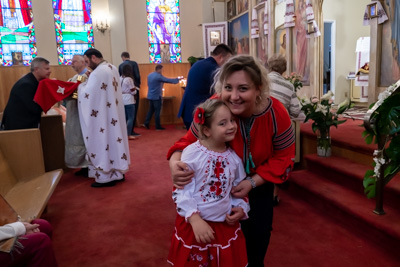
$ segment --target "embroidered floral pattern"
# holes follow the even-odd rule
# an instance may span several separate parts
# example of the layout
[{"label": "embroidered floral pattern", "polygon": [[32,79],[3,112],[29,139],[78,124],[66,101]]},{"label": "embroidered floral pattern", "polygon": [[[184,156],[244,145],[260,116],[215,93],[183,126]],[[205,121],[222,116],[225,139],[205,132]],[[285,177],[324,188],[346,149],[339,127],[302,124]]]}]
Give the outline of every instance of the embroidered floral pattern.
[{"label": "embroidered floral pattern", "polygon": [[[208,267],[209,265],[209,261],[212,261],[216,258],[212,255],[214,254],[208,254],[210,255],[205,254],[208,252],[204,252],[202,256],[202,254],[192,253],[190,253],[187,261],[192,262],[198,262],[199,265],[197,266],[202,267]],[[201,253],[200,251],[199,253]]]},{"label": "embroidered floral pattern", "polygon": [[227,189],[229,186],[229,172],[227,175],[225,172],[225,168],[227,165],[226,159],[222,157],[215,158],[211,158],[208,162],[208,166],[206,170],[204,181],[204,185],[200,188],[201,196],[204,202],[211,202],[214,200],[222,199],[228,194]]}]

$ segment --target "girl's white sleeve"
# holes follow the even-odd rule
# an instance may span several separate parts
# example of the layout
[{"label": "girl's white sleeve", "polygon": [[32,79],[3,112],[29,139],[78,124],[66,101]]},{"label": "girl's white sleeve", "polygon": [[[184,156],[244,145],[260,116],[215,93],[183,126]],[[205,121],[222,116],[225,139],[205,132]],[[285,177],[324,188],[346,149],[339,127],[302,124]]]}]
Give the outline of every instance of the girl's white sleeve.
[{"label": "girl's white sleeve", "polygon": [[[195,187],[196,187],[195,176],[189,184],[185,185],[183,189],[175,189],[172,194],[172,198],[176,204],[176,208],[179,215],[186,218],[184,219],[186,220],[195,213],[200,213],[197,207],[197,203],[194,197]],[[195,171],[196,176],[196,170],[194,164],[195,160],[195,156],[193,152],[192,146],[189,146],[182,151],[181,161],[185,162],[191,170]]]},{"label": "girl's white sleeve", "polygon": [[126,84],[128,85],[126,85],[129,90],[129,92],[133,95],[134,95],[138,92],[136,90],[132,92],[131,89],[132,89],[136,88],[134,84],[134,82],[132,78],[128,77],[126,79]]},{"label": "girl's white sleeve", "polygon": [[15,223],[6,224],[6,225],[0,227],[0,241],[3,240],[14,237],[23,235],[26,233],[26,229],[23,223],[19,222],[15,222]]},{"label": "girl's white sleeve", "polygon": [[[248,213],[250,210],[250,206],[248,202],[248,198],[247,197],[243,198],[237,198],[232,195],[231,201],[231,205],[234,207],[242,207],[243,211],[245,212],[245,216],[240,220],[248,219]],[[244,170],[243,164],[240,158],[235,154],[235,163],[238,167],[236,170],[235,175],[235,179],[233,183],[233,186],[237,186],[240,182],[246,178],[246,174]]]}]

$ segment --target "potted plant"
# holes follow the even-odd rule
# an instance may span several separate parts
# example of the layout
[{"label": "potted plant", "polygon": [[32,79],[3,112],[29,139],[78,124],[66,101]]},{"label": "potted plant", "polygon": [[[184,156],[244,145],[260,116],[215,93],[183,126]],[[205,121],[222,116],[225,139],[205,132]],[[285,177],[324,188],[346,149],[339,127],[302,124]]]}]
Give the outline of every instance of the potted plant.
[{"label": "potted plant", "polygon": [[331,156],[331,146],[330,127],[334,126],[336,127],[341,124],[347,121],[345,120],[339,120],[339,115],[344,113],[348,109],[352,106],[351,102],[347,99],[340,104],[336,111],[333,107],[334,104],[332,98],[334,94],[330,91],[329,91],[319,99],[315,96],[311,98],[304,97],[299,100],[302,106],[301,110],[303,111],[306,117],[304,121],[313,120],[312,127],[313,132],[317,134],[317,154],[320,156],[327,157]]}]

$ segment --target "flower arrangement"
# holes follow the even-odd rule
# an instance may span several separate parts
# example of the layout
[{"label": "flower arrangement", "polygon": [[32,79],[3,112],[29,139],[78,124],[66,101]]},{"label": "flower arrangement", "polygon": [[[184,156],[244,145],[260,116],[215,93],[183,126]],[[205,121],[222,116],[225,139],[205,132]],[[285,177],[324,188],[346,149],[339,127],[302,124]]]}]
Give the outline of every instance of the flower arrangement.
[{"label": "flower arrangement", "polygon": [[[334,104],[332,98],[334,94],[330,91],[329,91],[319,99],[315,96],[311,98],[304,97],[300,99],[300,103],[302,106],[301,110],[303,111],[306,117],[304,121],[313,120],[312,127],[313,132],[318,134],[317,145],[317,149],[320,148],[324,150],[327,154],[330,147],[330,137],[329,133],[330,127],[334,126],[336,127],[341,124],[347,121],[345,120],[339,120],[339,115],[344,113],[348,109],[352,106],[351,102],[347,99],[340,104],[336,110],[332,108]],[[326,156],[330,156],[326,154]]]},{"label": "flower arrangement", "polygon": [[288,76],[284,76],[285,79],[292,83],[295,89],[295,92],[303,87],[303,83],[301,82],[302,76],[299,75],[293,72]]},{"label": "flower arrangement", "polygon": [[370,121],[374,121],[374,129],[367,129],[363,132],[363,136],[367,144],[371,144],[373,142],[380,143],[380,150],[375,150],[373,161],[374,170],[368,170],[365,174],[363,183],[364,187],[364,191],[368,198],[376,197],[376,183],[378,179],[383,179],[383,183],[386,184],[400,171],[400,117],[399,113],[400,107],[400,95],[399,90],[400,84],[400,80],[390,86],[378,96],[378,100],[367,113],[371,113]]}]

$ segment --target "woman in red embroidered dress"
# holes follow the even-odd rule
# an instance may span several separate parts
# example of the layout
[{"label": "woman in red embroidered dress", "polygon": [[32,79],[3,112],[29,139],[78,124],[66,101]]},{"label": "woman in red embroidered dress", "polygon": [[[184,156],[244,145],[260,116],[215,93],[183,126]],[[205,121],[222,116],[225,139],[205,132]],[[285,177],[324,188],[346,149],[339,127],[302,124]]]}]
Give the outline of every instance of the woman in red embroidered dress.
[{"label": "woman in red embroidered dress", "polygon": [[[273,194],[274,184],[280,184],[287,180],[294,163],[295,147],[295,139],[289,116],[284,106],[277,100],[269,96],[269,87],[266,69],[252,56],[240,55],[232,58],[224,64],[215,76],[215,90],[216,96],[223,100],[237,118],[237,123],[239,127],[234,139],[229,143],[231,147],[242,160],[248,177],[232,190],[233,195],[239,198],[244,197],[248,194],[250,206],[249,219],[241,222],[241,227],[245,236],[249,267],[262,266],[269,242],[272,228],[273,208]],[[181,151],[187,146],[195,141],[198,131],[194,123],[190,131],[170,148],[168,155],[173,181],[176,187],[181,188],[190,182],[194,172],[189,170],[186,164],[181,161]]]}]

